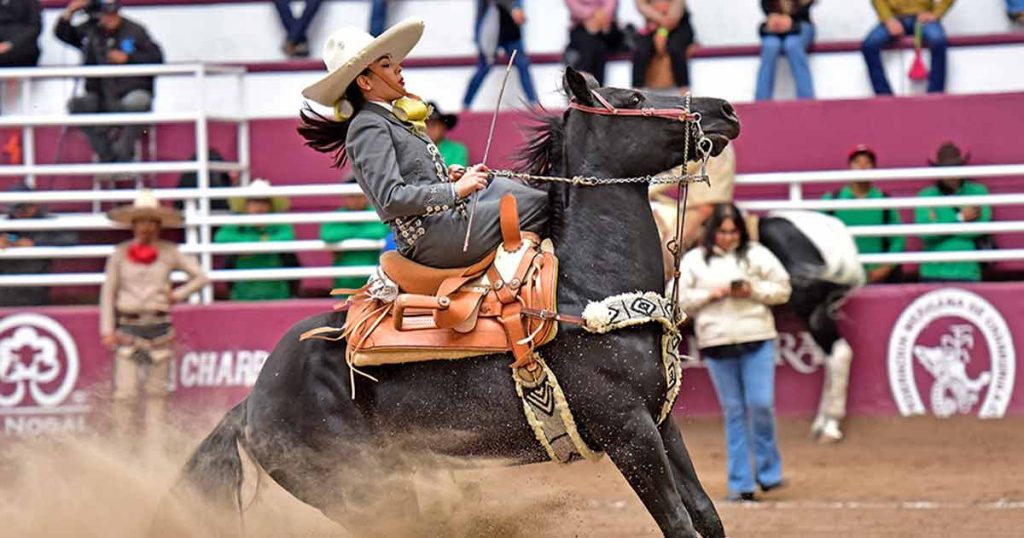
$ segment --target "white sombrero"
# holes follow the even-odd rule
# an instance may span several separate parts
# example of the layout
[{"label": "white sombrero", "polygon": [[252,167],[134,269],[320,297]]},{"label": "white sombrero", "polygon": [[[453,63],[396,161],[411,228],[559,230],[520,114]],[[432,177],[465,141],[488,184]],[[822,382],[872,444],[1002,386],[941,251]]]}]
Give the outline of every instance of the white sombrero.
[{"label": "white sombrero", "polygon": [[358,75],[376,60],[388,54],[397,62],[403,61],[422,36],[424,29],[424,20],[415,17],[406,19],[391,27],[375,39],[363,29],[355,27],[345,27],[331,34],[323,48],[323,57],[328,73],[324,78],[303,90],[303,96],[325,106],[332,107],[343,97],[347,88]]},{"label": "white sombrero", "polygon": [[112,209],[107,214],[109,219],[124,225],[131,225],[133,221],[140,219],[151,219],[160,222],[162,227],[179,226],[182,221],[180,214],[176,211],[168,207],[162,206],[159,201],[151,191],[143,190],[130,206],[126,205]]},{"label": "white sombrero", "polygon": [[269,200],[272,212],[279,213],[288,211],[290,204],[287,197],[272,194],[271,189],[271,184],[267,179],[256,178],[246,187],[251,193],[244,197],[235,197],[228,199],[230,210],[236,213],[244,213],[248,200]]}]

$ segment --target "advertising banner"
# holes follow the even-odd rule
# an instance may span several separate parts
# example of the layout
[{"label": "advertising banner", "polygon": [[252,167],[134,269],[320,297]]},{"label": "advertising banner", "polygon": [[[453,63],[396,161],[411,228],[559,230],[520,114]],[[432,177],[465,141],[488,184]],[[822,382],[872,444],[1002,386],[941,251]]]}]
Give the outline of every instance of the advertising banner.
[{"label": "advertising banner", "polygon": [[[1024,323],[1024,283],[995,283],[968,285],[878,285],[858,291],[839,312],[841,332],[854,349],[848,409],[851,415],[972,415],[983,419],[1024,414],[1024,387],[1016,367],[1016,352],[1024,343],[1012,329]],[[32,309],[0,309],[0,435],[34,435],[50,432],[86,432],[102,427],[100,416],[110,394],[111,352],[100,344],[96,307],[49,307]],[[180,414],[197,410],[214,412],[224,410],[244,398],[279,339],[294,322],[329,309],[332,301],[300,300],[270,303],[218,303],[210,306],[178,305],[172,314],[177,334],[172,409]],[[813,416],[820,396],[823,356],[807,332],[782,310],[777,316],[780,330],[776,393],[776,408],[781,415]],[[686,367],[676,411],[696,415],[719,414],[715,392],[701,363]],[[700,357],[692,341],[689,354]]]}]

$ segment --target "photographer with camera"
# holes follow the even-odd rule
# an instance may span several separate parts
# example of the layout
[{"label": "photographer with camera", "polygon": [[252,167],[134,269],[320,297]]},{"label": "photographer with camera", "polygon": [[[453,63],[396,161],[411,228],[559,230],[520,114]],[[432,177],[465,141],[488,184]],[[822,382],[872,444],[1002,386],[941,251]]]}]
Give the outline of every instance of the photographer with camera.
[{"label": "photographer with camera", "polygon": [[[120,14],[121,0],[72,0],[58,20],[55,30],[56,38],[84,52],[84,65],[156,64],[164,62],[161,49],[150,37],[144,27]],[[71,113],[142,112],[151,110],[153,95],[153,76],[127,76],[85,79],[85,95],[72,98],[67,105]],[[142,125],[86,127],[82,128],[101,162],[126,162],[134,160],[135,143],[144,129]],[[83,9],[88,16],[86,20],[76,25],[72,25],[72,17]]]}]

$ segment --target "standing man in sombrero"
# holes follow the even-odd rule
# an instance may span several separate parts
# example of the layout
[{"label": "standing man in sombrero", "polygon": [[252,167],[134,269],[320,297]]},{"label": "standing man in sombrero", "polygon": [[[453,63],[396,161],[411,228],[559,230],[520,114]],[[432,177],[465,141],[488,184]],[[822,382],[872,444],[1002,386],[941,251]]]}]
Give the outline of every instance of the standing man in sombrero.
[{"label": "standing man in sombrero", "polygon": [[[501,177],[489,178],[489,169],[481,163],[468,169],[447,166],[437,148],[424,131],[429,108],[406,90],[400,64],[419,40],[425,27],[420,19],[406,19],[375,38],[359,28],[343,28],[330,36],[322,54],[330,74],[302,92],[305,97],[334,110],[334,119],[329,119],[308,108],[302,112],[299,131],[311,148],[334,155],[336,168],[351,158],[353,174],[381,219],[394,230],[399,252],[418,263],[436,267],[470,266],[500,244],[499,201],[508,192],[516,196],[522,229],[546,236],[548,194]],[[468,203],[475,192],[479,198],[468,250],[463,253],[463,242],[469,222]]]},{"label": "standing man in sombrero", "polygon": [[[158,238],[163,227],[180,225],[181,219],[177,212],[161,205],[151,193],[144,191],[131,205],[114,209],[108,215],[111,220],[132,228],[133,239],[119,244],[108,260],[100,300],[100,331],[102,344],[114,350],[113,385],[113,423],[119,434],[130,432],[140,397],[144,399],[143,420],[147,430],[152,431],[152,426],[163,422],[174,369],[173,343],[175,334],[169,313],[172,305],[185,300],[207,283],[207,278],[195,260],[181,253],[176,244]],[[171,271],[184,271],[190,277],[186,283],[176,288],[172,288]]]}]

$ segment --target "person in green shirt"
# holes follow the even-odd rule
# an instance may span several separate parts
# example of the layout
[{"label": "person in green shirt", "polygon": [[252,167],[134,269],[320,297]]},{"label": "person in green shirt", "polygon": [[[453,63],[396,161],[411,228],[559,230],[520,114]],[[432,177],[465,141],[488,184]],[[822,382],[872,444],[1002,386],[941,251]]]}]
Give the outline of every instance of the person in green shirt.
[{"label": "person in green shirt", "polygon": [[[963,207],[918,207],[915,212],[916,223],[951,223],[988,222],[992,220],[992,210],[990,206],[980,204]],[[982,280],[982,268],[979,262],[938,262],[921,264],[919,272],[922,281],[969,281],[974,282]],[[921,239],[925,251],[935,252],[966,251],[977,250],[977,241],[987,237],[983,234],[967,233],[945,235],[922,235]],[[986,195],[990,192],[984,185],[961,178],[945,178],[937,181],[936,185],[925,188],[917,195],[921,197]],[[935,159],[930,161],[931,166],[962,166],[969,160],[954,143],[946,142],[938,149]]]},{"label": "person in green shirt", "polygon": [[[901,224],[901,219],[897,209],[840,209],[828,212],[849,226]],[[901,236],[885,237],[854,237],[859,253],[895,253],[905,251],[905,238]],[[843,200],[860,199],[874,199],[886,197],[885,193],[872,185],[870,181],[855,181],[836,192],[826,193],[822,198]],[[869,283],[898,282],[901,277],[901,266],[897,264],[865,264],[864,269]],[[853,170],[862,170],[875,169],[877,162],[877,157],[873,149],[864,144],[858,144],[848,154],[848,167]]]},{"label": "person in green shirt", "polygon": [[[381,240],[387,236],[390,230],[386,224],[376,221],[370,222],[335,222],[325,223],[320,226],[320,239],[328,243],[333,243],[353,239]],[[339,251],[334,254],[334,266],[376,266],[379,262],[380,249],[369,249],[365,250]],[[342,197],[342,206],[338,211],[372,211],[366,197],[360,193]],[[354,289],[362,287],[367,281],[367,277],[337,277],[334,282],[335,288]]]},{"label": "person in green shirt", "polygon": [[[219,229],[214,236],[214,243],[280,241],[291,241],[295,239],[293,226],[286,224],[268,224],[266,225],[228,225]],[[267,281],[238,281],[231,284],[230,299],[240,301],[257,301],[287,299],[292,296],[292,289],[287,280],[269,280]],[[236,198],[229,200],[229,205],[234,213],[253,215],[284,212],[288,210],[289,202],[285,197],[264,197]],[[234,256],[234,269],[266,269],[292,266],[285,253],[253,253]],[[256,191],[270,187],[270,183],[262,179],[256,179],[248,186]]]},{"label": "person in green shirt", "polygon": [[443,114],[433,101],[429,105],[432,111],[426,122],[428,135],[437,147],[443,160],[447,166],[458,166],[467,167],[469,163],[468,149],[466,145],[447,138],[448,132],[456,126],[458,119],[455,114]]}]

